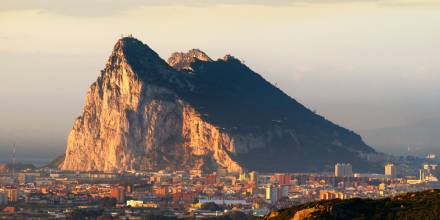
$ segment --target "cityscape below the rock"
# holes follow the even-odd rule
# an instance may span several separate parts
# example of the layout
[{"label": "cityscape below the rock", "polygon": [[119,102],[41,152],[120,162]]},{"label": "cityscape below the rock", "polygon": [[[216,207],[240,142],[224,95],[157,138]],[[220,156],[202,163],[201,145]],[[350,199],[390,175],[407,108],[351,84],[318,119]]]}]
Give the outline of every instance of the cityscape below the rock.
[{"label": "cityscape below the rock", "polygon": [[247,219],[264,216],[272,211],[310,202],[324,200],[359,198],[370,198],[377,199],[395,196],[402,194],[440,187],[440,183],[436,177],[438,160],[435,155],[428,155],[422,162],[418,175],[408,175],[403,167],[398,164],[389,163],[384,166],[382,173],[356,173],[356,168],[347,163],[336,163],[333,172],[317,173],[262,173],[253,171],[237,173],[231,173],[223,169],[208,174],[200,170],[178,171],[162,170],[146,172],[122,172],[118,173],[94,172],[71,172],[49,167],[16,169],[11,163],[2,167],[0,179],[0,206],[2,210],[0,216],[4,217],[13,216],[17,218],[68,218],[77,219],[85,216],[94,217],[126,219],[153,219],[155,215],[161,219],[199,219],[223,216],[236,216],[230,219]]}]

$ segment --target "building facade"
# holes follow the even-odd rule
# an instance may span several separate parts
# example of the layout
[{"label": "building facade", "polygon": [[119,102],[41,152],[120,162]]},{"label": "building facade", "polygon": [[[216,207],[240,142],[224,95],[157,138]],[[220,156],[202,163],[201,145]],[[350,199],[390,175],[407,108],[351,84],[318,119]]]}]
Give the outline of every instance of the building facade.
[{"label": "building facade", "polygon": [[397,168],[394,164],[390,163],[388,163],[387,165],[386,163],[384,170],[384,174],[388,177],[394,178],[397,177]]},{"label": "building facade", "polygon": [[352,165],[349,163],[337,163],[335,166],[335,176],[338,177],[351,177],[353,176]]},{"label": "building facade", "polygon": [[15,187],[8,187],[3,191],[5,191],[7,198],[8,202],[17,202],[19,197],[19,190]]},{"label": "building facade", "polygon": [[126,202],[126,191],[125,187],[121,186],[116,186],[112,188],[111,189],[110,196],[111,198],[115,198],[117,202],[118,203],[122,204]]}]

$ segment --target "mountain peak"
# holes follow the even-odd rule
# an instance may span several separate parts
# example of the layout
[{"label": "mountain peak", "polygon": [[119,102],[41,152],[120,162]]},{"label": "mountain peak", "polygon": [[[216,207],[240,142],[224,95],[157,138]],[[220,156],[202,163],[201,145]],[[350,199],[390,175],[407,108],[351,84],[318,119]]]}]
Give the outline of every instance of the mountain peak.
[{"label": "mountain peak", "polygon": [[192,49],[185,53],[181,52],[176,52],[171,55],[168,59],[167,62],[169,65],[177,70],[182,71],[192,71],[191,65],[197,61],[200,61],[211,62],[212,60],[207,54],[202,51],[198,49]]},{"label": "mountain peak", "polygon": [[150,47],[139,40],[131,36],[127,37],[123,37],[118,40],[114,46],[113,50],[108,61],[107,65],[113,69],[118,66],[124,63],[128,64],[137,75],[147,77],[159,73],[165,74],[169,73],[171,69],[165,61],[153,50]]},{"label": "mountain peak", "polygon": [[132,58],[132,60],[130,61],[136,60],[140,59],[139,58],[152,60],[158,60],[163,61],[157,53],[146,44],[145,44],[139,40],[133,37],[124,37],[120,39],[119,39],[115,47],[116,49],[119,45],[121,47],[122,51],[126,57],[127,58]]},{"label": "mountain peak", "polygon": [[132,53],[134,48],[146,48],[151,51],[153,50],[139,40],[135,38],[130,36],[131,37],[123,37],[118,40],[117,41],[113,48],[113,50],[112,54],[116,54],[124,56],[127,53]]}]

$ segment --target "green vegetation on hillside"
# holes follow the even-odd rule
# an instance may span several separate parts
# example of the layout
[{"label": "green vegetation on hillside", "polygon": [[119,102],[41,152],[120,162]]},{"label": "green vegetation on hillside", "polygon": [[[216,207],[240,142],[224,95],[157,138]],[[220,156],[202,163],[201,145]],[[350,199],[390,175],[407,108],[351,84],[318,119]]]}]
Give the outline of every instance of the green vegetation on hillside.
[{"label": "green vegetation on hillside", "polygon": [[273,212],[261,219],[268,220],[281,220],[292,219],[299,220],[303,219],[326,220],[345,219],[368,220],[419,220],[417,219],[429,220],[440,219],[440,190],[434,189],[421,192],[403,194],[398,196],[378,200],[366,199],[359,199],[359,198],[344,200],[337,199],[333,200],[324,200],[292,207]]}]

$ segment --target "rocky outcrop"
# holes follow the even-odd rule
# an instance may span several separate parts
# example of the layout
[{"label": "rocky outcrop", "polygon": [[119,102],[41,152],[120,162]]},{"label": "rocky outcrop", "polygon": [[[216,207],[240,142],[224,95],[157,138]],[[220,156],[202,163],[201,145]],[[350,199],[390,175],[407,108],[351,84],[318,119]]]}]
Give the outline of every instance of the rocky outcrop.
[{"label": "rocky outcrop", "polygon": [[198,60],[201,61],[212,61],[210,57],[208,56],[203,52],[198,49],[192,49],[185,53],[181,52],[176,52],[172,54],[170,58],[168,58],[167,63],[174,68],[180,71],[193,71],[191,65]]},{"label": "rocky outcrop", "polygon": [[[116,44],[103,71],[88,91],[82,113],[75,121],[68,138],[65,160],[60,166],[63,170],[110,171],[171,169],[177,170],[190,169],[214,170],[222,167],[232,172],[239,172],[244,169],[267,170],[279,170],[283,167],[287,170],[303,169],[299,166],[312,164],[309,168],[323,167],[334,162],[331,160],[317,161],[322,157],[308,154],[318,149],[322,150],[326,156],[341,155],[349,160],[355,159],[362,152],[375,152],[371,148],[364,144],[356,134],[335,125],[310,111],[274,87],[230,55],[215,61],[199,50],[191,50],[186,53],[175,53],[169,58],[167,63],[146,45],[136,39],[129,37],[120,39]],[[311,161],[304,164],[303,158]]]},{"label": "rocky outcrop", "polygon": [[293,212],[293,217],[292,214],[288,215],[287,215],[280,210],[274,210],[262,218],[259,219],[264,220],[276,220],[280,219],[301,220],[306,220],[315,219],[313,215],[314,214],[320,212],[325,211],[323,206],[319,207],[314,207],[306,208],[298,210],[294,210],[297,212]]},{"label": "rocky outcrop", "polygon": [[297,212],[295,214],[292,219],[293,220],[302,220],[309,219],[313,213],[318,212],[316,211],[320,210],[314,207],[312,208],[304,209]]}]

